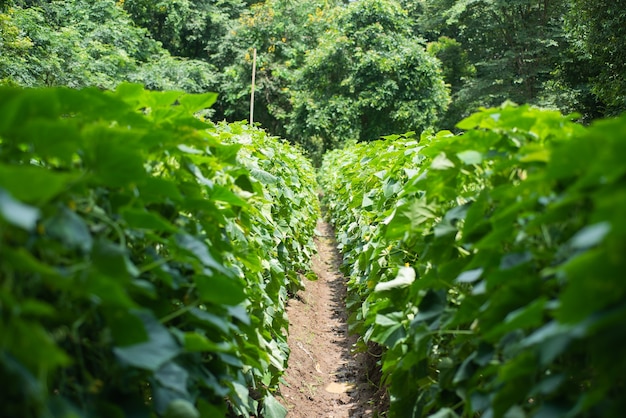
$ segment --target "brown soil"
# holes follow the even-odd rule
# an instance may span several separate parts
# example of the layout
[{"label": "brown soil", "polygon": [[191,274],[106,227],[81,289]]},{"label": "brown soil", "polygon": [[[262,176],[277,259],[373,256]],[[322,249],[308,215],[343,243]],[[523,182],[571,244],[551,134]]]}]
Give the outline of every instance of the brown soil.
[{"label": "brown soil", "polygon": [[365,353],[354,353],[354,347],[358,337],[348,334],[347,318],[344,300],[346,293],[345,280],[339,271],[341,259],[335,245],[334,232],[329,224],[321,220],[316,224],[319,234],[316,238],[318,252],[313,261],[313,269],[319,280],[305,282],[306,288],[290,301],[287,310],[290,322],[290,333],[288,341],[291,351],[288,368],[284,377],[285,382],[280,389],[282,397],[281,401],[288,409],[287,418],[321,418],[376,417],[384,416],[377,410],[383,402],[381,392],[375,385],[380,377],[376,375],[375,359]]}]

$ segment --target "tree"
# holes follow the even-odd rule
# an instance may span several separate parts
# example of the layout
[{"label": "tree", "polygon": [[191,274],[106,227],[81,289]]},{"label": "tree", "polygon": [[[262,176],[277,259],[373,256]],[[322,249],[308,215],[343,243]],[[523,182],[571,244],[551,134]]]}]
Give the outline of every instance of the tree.
[{"label": "tree", "polygon": [[574,0],[568,17],[569,23],[569,33],[575,38],[578,53],[589,58],[590,67],[598,70],[597,76],[591,78],[591,87],[594,94],[607,105],[606,114],[615,114],[626,111],[626,0]]},{"label": "tree", "polygon": [[290,100],[290,90],[294,81],[294,74],[303,64],[306,51],[315,48],[319,34],[324,32],[329,24],[324,17],[333,6],[334,1],[315,1],[299,2],[284,0],[269,0],[252,5],[240,18],[232,30],[226,35],[217,60],[224,64],[220,85],[220,98],[217,104],[217,114],[231,120],[248,120],[253,48],[257,48],[257,58],[254,119],[272,134],[287,137],[287,133],[284,126],[292,107]]},{"label": "tree", "polygon": [[215,68],[205,62],[172,58],[145,30],[135,25],[124,10],[113,0],[94,2],[83,0],[70,0],[54,2],[43,2],[36,7],[25,4],[33,2],[19,2],[0,15],[0,34],[3,40],[0,44],[0,82],[28,86],[44,86],[63,85],[77,88],[90,86],[111,89],[124,80],[140,82],[151,89],[179,89],[191,92],[201,92],[214,89],[216,83]]},{"label": "tree", "polygon": [[462,86],[455,93],[455,106],[450,110],[458,113],[457,119],[481,106],[498,105],[507,100],[523,103],[540,103],[547,82],[551,81],[563,54],[569,47],[563,28],[563,18],[568,6],[567,2],[559,0],[422,0],[423,12],[418,18],[417,30],[433,42],[441,36],[450,37],[462,45],[468,58],[476,69],[475,77],[467,77]]},{"label": "tree", "polygon": [[292,96],[293,109],[288,128],[291,138],[304,143],[310,151],[319,152],[340,146],[344,141],[354,139],[363,141],[374,140],[383,135],[430,128],[445,110],[448,103],[449,97],[436,59],[425,52],[424,40],[412,36],[410,24],[406,12],[397,2],[388,0],[361,0],[340,8],[332,18],[333,27],[321,36],[318,47],[307,54],[305,62],[299,71]]},{"label": "tree", "polygon": [[245,9],[246,3],[242,0],[176,0],[172,1],[132,0],[124,0],[122,3],[136,24],[148,30],[154,39],[160,41],[171,54],[177,56],[205,60],[211,62],[214,55],[218,52],[223,40],[233,23]]},{"label": "tree", "polygon": [[452,129],[457,122],[461,120],[467,110],[464,105],[464,101],[461,98],[460,93],[465,85],[472,80],[476,73],[476,69],[469,59],[467,52],[459,42],[446,36],[442,36],[435,42],[430,42],[427,46],[427,51],[441,62],[443,76],[446,83],[450,88],[451,98],[451,103],[445,115],[437,125],[446,129]]}]

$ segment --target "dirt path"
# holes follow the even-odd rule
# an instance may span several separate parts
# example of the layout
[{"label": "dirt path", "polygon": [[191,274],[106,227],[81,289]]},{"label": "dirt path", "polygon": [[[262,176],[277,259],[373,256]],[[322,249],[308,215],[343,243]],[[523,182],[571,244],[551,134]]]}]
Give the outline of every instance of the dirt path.
[{"label": "dirt path", "polygon": [[314,282],[307,281],[305,290],[298,293],[297,298],[290,300],[287,310],[290,321],[290,334],[288,340],[291,351],[288,368],[284,379],[286,383],[281,386],[282,402],[288,409],[287,418],[325,418],[376,417],[374,409],[376,405],[375,399],[376,388],[367,380],[371,363],[365,354],[353,354],[353,347],[357,337],[348,334],[344,300],[346,292],[344,278],[339,272],[340,256],[335,247],[334,232],[329,224],[320,220],[317,225],[320,236],[316,237],[318,252],[313,261],[313,269],[319,280]]}]

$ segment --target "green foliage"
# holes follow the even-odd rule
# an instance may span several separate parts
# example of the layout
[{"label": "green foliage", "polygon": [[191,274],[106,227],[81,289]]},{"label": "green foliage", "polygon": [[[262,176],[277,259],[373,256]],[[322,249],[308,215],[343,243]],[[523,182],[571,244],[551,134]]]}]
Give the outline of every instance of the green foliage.
[{"label": "green foliage", "polygon": [[216,68],[206,62],[175,59],[154,40],[149,37],[146,30],[135,26],[124,10],[112,0],[93,2],[81,0],[60,2],[45,2],[38,7],[15,7],[0,15],[0,32],[9,41],[0,43],[0,81],[26,86],[49,86],[62,85],[76,88],[90,86],[111,89],[123,81],[141,82],[149,88],[162,89],[181,89],[191,92],[202,92],[214,89]]},{"label": "green foliage", "polygon": [[366,0],[352,3],[338,10],[336,16],[332,16],[333,27],[321,37],[318,47],[308,53],[293,88],[292,102],[294,107],[288,127],[291,138],[307,144],[308,148],[313,148],[317,137],[321,140],[321,151],[337,147],[347,139],[373,140],[383,135],[399,131],[420,130],[432,126],[446,107],[449,99],[436,59],[426,53],[422,40],[411,36],[409,21],[404,10],[395,1],[381,0]]},{"label": "green foliage", "polygon": [[427,45],[427,51],[441,61],[443,77],[446,83],[450,85],[453,93],[459,90],[463,83],[475,75],[475,69],[469,60],[467,52],[463,49],[461,44],[455,40],[444,36],[439,38],[436,42],[432,42]]},{"label": "green foliage", "polygon": [[475,77],[468,77],[454,96],[454,104],[446,118],[445,128],[452,129],[457,121],[483,106],[497,106],[507,100],[523,103],[563,104],[567,94],[552,90],[548,95],[544,87],[555,78],[555,72],[564,54],[570,46],[563,27],[563,18],[570,4],[561,0],[538,1],[530,0],[503,1],[499,0],[459,0],[441,1],[427,0],[423,2],[423,12],[418,18],[417,31],[433,41],[445,36],[454,39],[462,45],[471,63],[475,68]]},{"label": "green foliage", "polygon": [[203,59],[212,58],[219,50],[230,27],[244,9],[245,3],[240,0],[187,0],[165,1],[135,0],[124,0],[120,2],[136,24],[148,30],[154,39],[159,40],[172,55],[196,59]]},{"label": "green foliage", "polygon": [[326,155],[320,176],[349,276],[349,304],[352,310],[350,326],[367,340],[385,346],[381,364],[391,396],[391,417],[494,416],[617,417],[623,415],[626,363],[618,348],[626,342],[622,325],[626,319],[626,288],[624,282],[626,231],[622,214],[626,209],[625,167],[622,161],[626,152],[626,118],[606,120],[584,128],[558,113],[523,107],[504,106],[476,113],[457,125],[466,132],[457,136],[445,131],[434,134],[396,136],[368,144],[355,144]]},{"label": "green foliage", "polygon": [[568,16],[571,34],[578,40],[578,51],[589,57],[590,61],[588,65],[596,69],[599,73],[590,80],[593,91],[608,107],[605,113],[616,114],[626,111],[626,48],[623,43],[626,38],[626,4],[625,0],[613,1],[603,1],[575,0]]},{"label": "green foliage", "polygon": [[278,0],[267,0],[253,5],[241,15],[232,29],[226,36],[217,59],[224,64],[220,87],[220,98],[217,105],[222,115],[230,120],[244,120],[249,118],[249,101],[251,90],[251,81],[253,49],[257,48],[254,121],[259,123],[273,134],[281,136],[286,136],[285,123],[291,111],[290,90],[295,78],[294,73],[303,63],[306,51],[315,48],[319,34],[324,32],[329,23],[324,18],[336,1],[318,1],[298,2]]},{"label": "green foliage", "polygon": [[450,86],[451,99],[451,103],[445,115],[437,126],[453,126],[463,117],[463,113],[467,112],[461,91],[465,85],[475,77],[476,69],[469,59],[467,52],[457,40],[442,35],[436,42],[430,42],[427,46],[427,51],[441,62],[443,76],[446,84]]},{"label": "green foliage", "polygon": [[146,88],[152,90],[174,90],[181,89],[186,92],[191,93],[202,93],[214,89],[218,84],[219,76],[215,67],[204,61],[173,57],[169,55],[162,55],[157,59],[149,61],[139,67],[136,73],[127,74],[127,80],[134,83],[141,83]]},{"label": "green foliage", "polygon": [[0,262],[0,379],[8,383],[0,396],[0,415],[9,417],[240,416],[281,416],[282,409],[274,397],[287,357],[285,304],[289,291],[299,288],[313,250],[312,237],[318,210],[312,166],[291,146],[243,124],[215,125],[192,116],[215,102],[216,94],[186,95],[181,92],[147,92],[140,85],[122,84],[113,93],[92,89],[0,89],[0,99]]}]

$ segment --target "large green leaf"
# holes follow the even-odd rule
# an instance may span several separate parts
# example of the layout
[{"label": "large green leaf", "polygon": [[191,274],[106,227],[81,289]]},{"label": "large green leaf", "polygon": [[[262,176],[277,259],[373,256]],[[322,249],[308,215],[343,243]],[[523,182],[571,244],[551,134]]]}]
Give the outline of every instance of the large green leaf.
[{"label": "large green leaf", "polygon": [[177,234],[177,242],[180,247],[193,255],[205,266],[214,271],[229,275],[230,271],[224,266],[216,260],[210,252],[207,244],[199,239],[187,234]]},{"label": "large green leaf", "polygon": [[179,103],[187,113],[192,114],[196,112],[210,107],[214,104],[217,99],[218,95],[217,93],[203,93],[205,94],[185,95],[178,99]]},{"label": "large green leaf", "polygon": [[415,199],[409,203],[398,208],[395,213],[387,223],[386,237],[390,239],[399,238],[412,231],[419,230],[421,225],[435,217],[431,207],[424,199]]},{"label": "large green leaf", "polygon": [[233,278],[218,274],[211,276],[198,275],[194,276],[194,281],[197,287],[200,298],[205,302],[212,302],[217,304],[232,305],[236,305],[245,300],[246,296],[243,288],[240,282]]},{"label": "large green leaf", "polygon": [[[76,175],[64,173],[56,173],[42,167],[29,165],[23,166],[18,166],[0,165],[0,184],[15,198],[25,203],[34,204],[42,204],[47,202],[60,193],[66,190],[77,177]],[[27,181],[27,187],[24,186]]]},{"label": "large green leaf", "polygon": [[278,402],[274,396],[267,394],[264,399],[263,404],[262,413],[264,417],[271,418],[285,418],[288,412],[286,408]]},{"label": "large green leaf", "polygon": [[176,232],[177,228],[157,213],[148,211],[144,209],[125,208],[120,213],[131,228],[148,229],[159,231]]},{"label": "large green leaf", "polygon": [[182,350],[168,330],[155,319],[154,316],[147,311],[137,311],[133,313],[143,322],[148,338],[146,342],[123,346],[118,346],[113,349],[116,356],[123,364],[155,372],[168,362],[177,356]]},{"label": "large green leaf", "polygon": [[93,170],[96,182],[106,186],[115,187],[129,186],[129,184],[141,182],[147,175],[144,165],[144,157],[139,153],[138,138],[137,133],[124,129],[113,129],[107,126],[96,125],[85,129],[84,135],[88,135],[92,140],[89,145],[89,167]]}]

